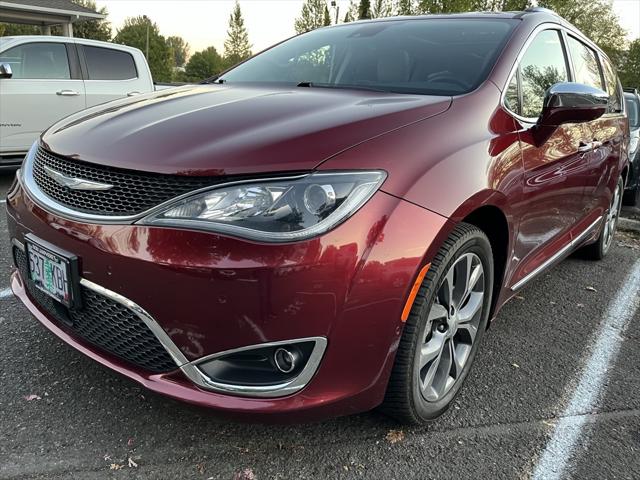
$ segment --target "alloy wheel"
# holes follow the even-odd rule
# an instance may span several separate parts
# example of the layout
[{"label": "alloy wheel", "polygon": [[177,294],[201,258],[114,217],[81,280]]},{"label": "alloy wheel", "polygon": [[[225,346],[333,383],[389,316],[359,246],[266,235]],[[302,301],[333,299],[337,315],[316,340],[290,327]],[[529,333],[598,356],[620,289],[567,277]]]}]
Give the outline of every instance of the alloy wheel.
[{"label": "alloy wheel", "polygon": [[613,196],[610,208],[606,215],[603,236],[604,234],[604,251],[608,250],[610,246],[614,236],[618,220],[622,202],[622,193],[620,183],[617,186]]},{"label": "alloy wheel", "polygon": [[420,346],[419,383],[422,395],[427,402],[436,402],[446,395],[460,378],[469,359],[482,317],[485,292],[485,278],[483,264],[476,253],[466,253],[458,258],[448,271],[439,287],[437,296],[430,310],[424,339]]}]

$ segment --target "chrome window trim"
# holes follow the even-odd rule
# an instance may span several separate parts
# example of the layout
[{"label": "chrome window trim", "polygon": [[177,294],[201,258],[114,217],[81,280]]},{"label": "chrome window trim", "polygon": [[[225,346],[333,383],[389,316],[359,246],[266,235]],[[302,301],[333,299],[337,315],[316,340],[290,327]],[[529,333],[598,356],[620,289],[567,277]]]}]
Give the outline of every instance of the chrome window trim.
[{"label": "chrome window trim", "polygon": [[[151,331],[168,353],[185,376],[195,384],[206,390],[246,397],[267,398],[280,397],[293,394],[306,386],[315,374],[323,357],[327,344],[327,339],[323,337],[311,337],[264,343],[224,351],[205,356],[190,362],[170,338],[164,330],[148,312],[131,300],[117,293],[82,277],[79,284],[120,304],[134,313]],[[232,385],[212,381],[197,365],[229,354],[266,347],[314,341],[314,347],[308,361],[300,374],[289,381],[279,384],[267,386],[254,386]],[[10,242],[20,250],[25,251],[25,245],[14,237]]]},{"label": "chrome window trim", "polygon": [[517,291],[540,274],[566,254],[567,254],[581,243],[586,238],[588,234],[592,233],[595,228],[601,221],[605,217],[599,216],[596,220],[579,235],[559,250],[552,256],[531,272],[513,285],[510,289],[514,292]]},{"label": "chrome window trim", "polygon": [[[522,122],[530,124],[536,124],[539,117],[524,117],[513,111],[506,106],[506,95],[509,85],[517,71],[521,61],[530,45],[535,39],[540,32],[547,30],[555,30],[559,32],[562,44],[563,52],[565,56],[565,63],[569,60],[564,43],[564,37],[565,27],[558,23],[547,22],[537,26],[531,33],[525,42],[518,54],[516,60],[512,66],[506,82],[502,90],[500,100],[500,106],[511,116]],[[568,73],[569,78],[572,78],[572,70],[570,62],[567,66],[569,68]],[[520,91],[520,85],[518,87]]]},{"label": "chrome window trim", "polygon": [[38,146],[36,142],[29,151],[24,161],[22,175],[19,179],[23,188],[31,199],[38,205],[49,212],[56,214],[66,219],[85,223],[96,224],[122,225],[133,224],[146,217],[155,214],[176,202],[189,197],[212,190],[240,184],[258,183],[268,181],[294,180],[304,178],[309,174],[248,179],[219,183],[188,192],[173,198],[135,215],[123,216],[107,216],[83,213],[69,208],[57,202],[42,191],[36,183],[33,174],[33,163]]},{"label": "chrome window trim", "polygon": [[[247,397],[274,398],[293,394],[306,386],[315,374],[323,357],[327,344],[327,339],[323,337],[309,337],[297,339],[264,343],[228,350],[203,357],[180,367],[181,371],[195,384],[205,389],[217,392]],[[309,342],[314,341],[314,347],[308,361],[299,375],[289,381],[280,384],[265,386],[255,386],[235,385],[216,382],[210,379],[197,365],[231,354],[265,347],[286,345],[294,343]]]},{"label": "chrome window trim", "polygon": [[[510,115],[520,121],[529,124],[537,124],[538,118],[523,117],[509,109],[506,105],[506,94],[509,85],[520,64],[521,61],[528,48],[540,31],[549,30],[556,30],[560,32],[561,36],[563,51],[568,69],[569,78],[573,80],[574,76],[573,65],[570,52],[568,50],[567,37],[571,36],[595,51],[599,66],[605,85],[607,85],[602,62],[602,58],[606,58],[612,66],[613,64],[607,55],[593,42],[584,36],[581,32],[562,23],[545,22],[539,25],[532,31],[519,52],[515,62],[512,66],[506,82],[501,91],[500,106]],[[611,114],[606,112],[603,117],[624,115],[626,112],[623,104],[623,112]]]}]

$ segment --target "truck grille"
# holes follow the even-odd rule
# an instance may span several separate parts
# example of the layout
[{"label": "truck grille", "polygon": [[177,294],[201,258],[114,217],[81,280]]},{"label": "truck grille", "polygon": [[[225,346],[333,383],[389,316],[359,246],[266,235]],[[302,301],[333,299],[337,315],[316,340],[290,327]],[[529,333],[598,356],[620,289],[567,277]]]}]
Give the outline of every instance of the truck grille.
[{"label": "truck grille", "polygon": [[83,305],[82,310],[70,310],[41,291],[28,279],[27,260],[25,252],[14,246],[14,259],[31,299],[53,319],[75,335],[97,347],[123,360],[149,372],[157,373],[173,371],[178,367],[166,350],[144,322],[132,311],[120,304],[81,285],[81,293]]},{"label": "truck grille", "polygon": [[[195,190],[222,182],[224,177],[197,177],[157,174],[116,168],[69,159],[55,155],[39,147],[35,155],[33,167],[33,175],[35,183],[46,195],[65,207],[83,213],[106,216],[128,216],[137,215],[175,197]],[[113,185],[113,189],[102,191],[72,190],[59,184],[45,173],[45,166],[65,175]]]}]

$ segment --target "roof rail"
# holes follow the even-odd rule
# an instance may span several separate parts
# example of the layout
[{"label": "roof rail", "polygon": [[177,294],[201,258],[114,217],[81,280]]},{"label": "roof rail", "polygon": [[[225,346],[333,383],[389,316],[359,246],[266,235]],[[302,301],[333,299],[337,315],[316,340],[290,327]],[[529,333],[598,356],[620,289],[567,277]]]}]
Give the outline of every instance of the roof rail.
[{"label": "roof rail", "polygon": [[534,13],[545,13],[552,14],[558,16],[558,14],[553,10],[545,7],[541,7],[535,6],[537,7],[530,7],[526,9],[525,8],[525,12]]}]

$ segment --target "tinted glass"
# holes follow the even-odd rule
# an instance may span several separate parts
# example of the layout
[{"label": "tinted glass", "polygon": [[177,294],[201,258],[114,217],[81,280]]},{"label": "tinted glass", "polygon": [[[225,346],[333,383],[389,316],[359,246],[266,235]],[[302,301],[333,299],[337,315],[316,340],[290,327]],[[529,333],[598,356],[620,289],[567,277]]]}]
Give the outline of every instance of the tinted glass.
[{"label": "tinted glass", "polygon": [[637,96],[629,94],[625,94],[626,104],[627,113],[629,118],[629,123],[632,128],[640,127],[640,100]]},{"label": "tinted glass", "polygon": [[520,64],[520,72],[522,92],[522,108],[521,115],[528,118],[538,118],[542,111],[544,96],[547,89],[556,83],[568,81],[568,76],[565,58],[559,32],[554,30],[549,30],[539,33],[526,50]]},{"label": "tinted glass", "polygon": [[519,97],[518,78],[517,74],[513,76],[505,94],[505,104],[507,108],[516,113],[520,114],[521,110],[520,100]]},{"label": "tinted glass", "polygon": [[603,61],[604,73],[607,85],[606,90],[609,95],[609,100],[608,113],[618,113],[622,111],[622,90],[617,76],[609,61],[603,57]]},{"label": "tinted glass", "polygon": [[372,88],[391,92],[446,95],[466,93],[476,88],[487,76],[517,21],[505,19],[423,19],[419,20],[398,20],[360,24],[354,23],[328,29],[319,29],[289,40],[253,58],[223,75],[222,79],[228,82],[277,83],[292,85],[310,81],[316,87],[357,88]]},{"label": "tinted glass", "polygon": [[600,69],[596,54],[592,49],[572,37],[568,37],[568,48],[571,56],[575,77],[574,81],[578,83],[584,84],[604,90]]},{"label": "tinted glass", "polygon": [[0,54],[0,63],[6,63],[10,64],[13,74],[12,79],[70,79],[70,71],[66,48],[64,44],[58,43],[31,43],[18,46],[10,49]]},{"label": "tinted glass", "polygon": [[123,80],[137,78],[137,71],[133,57],[128,53],[106,48],[83,46],[88,72],[88,78],[91,80]]}]

